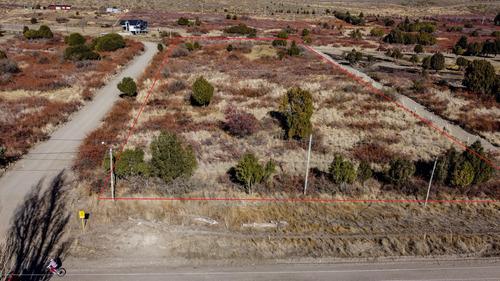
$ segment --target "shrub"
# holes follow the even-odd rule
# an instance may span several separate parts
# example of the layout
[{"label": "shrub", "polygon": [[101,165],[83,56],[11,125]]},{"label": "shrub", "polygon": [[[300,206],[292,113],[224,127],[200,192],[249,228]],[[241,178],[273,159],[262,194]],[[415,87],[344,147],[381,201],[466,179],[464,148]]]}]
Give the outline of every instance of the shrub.
[{"label": "shrub", "polygon": [[170,183],[175,179],[179,178],[186,179],[190,177],[197,167],[197,160],[193,148],[190,146],[184,147],[184,144],[178,139],[176,134],[163,131],[156,139],[152,141],[150,148],[152,156],[150,166],[152,176],[156,176],[160,178],[165,182]]},{"label": "shrub", "polygon": [[192,43],[188,42],[184,43],[184,45],[189,52],[190,50],[190,52],[194,50],[194,45]]},{"label": "shrub", "polygon": [[300,54],[300,50],[296,45],[295,41],[292,41],[291,47],[288,49],[287,53],[291,56],[298,56]]},{"label": "shrub", "polygon": [[417,42],[422,45],[433,45],[437,43],[437,41],[436,37],[435,37],[430,34],[426,32],[421,32],[416,35]]},{"label": "shrub", "polygon": [[233,15],[232,19],[235,20],[237,20],[237,15],[235,15],[237,14]]},{"label": "shrub", "polygon": [[456,59],[456,63],[458,66],[465,67],[469,66],[471,62],[463,57],[459,57]]},{"label": "shrub", "polygon": [[235,175],[236,179],[245,185],[248,194],[252,194],[252,186],[259,183],[263,181],[267,181],[270,177],[275,171],[275,164],[272,158],[266,163],[265,167],[260,164],[258,158],[253,154],[249,153],[244,155],[238,162],[235,168]]},{"label": "shrub", "polygon": [[30,21],[31,24],[35,24],[38,23],[37,19],[35,18],[31,18]]},{"label": "shrub", "polygon": [[239,24],[225,29],[224,28],[224,32],[233,34],[234,33],[245,35],[246,34],[253,35],[251,34],[256,34],[256,30],[255,28],[251,28],[246,25],[242,23]]},{"label": "shrub", "polygon": [[471,23],[467,23],[463,26],[466,28],[472,28],[475,26]]},{"label": "shrub", "polygon": [[180,80],[173,81],[175,82],[170,83],[169,88],[169,92],[171,93],[175,93],[182,90],[186,88],[186,86],[184,82]]},{"label": "shrub", "polygon": [[386,42],[391,43],[398,43],[403,44],[404,42],[404,35],[402,31],[397,28],[395,28],[391,30],[388,35],[385,36],[383,40]]},{"label": "shrub", "polygon": [[423,47],[421,46],[423,45],[417,44],[414,48],[414,52],[418,54],[423,53],[424,51]]},{"label": "shrub", "polygon": [[228,131],[232,135],[236,136],[241,137],[247,136],[253,134],[258,128],[258,121],[253,115],[246,112],[238,109],[232,106],[228,106],[225,111],[226,116],[225,117],[226,121],[224,124],[224,129]]},{"label": "shrub", "polygon": [[130,77],[124,77],[121,82],[117,84],[117,87],[120,92],[128,96],[133,96],[135,95],[137,90],[137,86],[133,79]]},{"label": "shrub", "polygon": [[294,138],[303,138],[309,136],[312,132],[312,125],[310,119],[312,115],[313,111],[312,95],[307,91],[297,87],[298,88],[293,88],[287,91],[284,96],[280,100],[280,111],[286,119],[285,126],[286,135],[289,139]]},{"label": "shrub", "polygon": [[415,65],[416,63],[420,62],[420,58],[416,55],[412,55],[409,60],[411,62]]},{"label": "shrub", "polygon": [[434,70],[438,71],[444,69],[445,65],[445,59],[444,55],[439,52],[432,56],[430,61],[431,67]]},{"label": "shrub", "polygon": [[477,29],[472,32],[471,33],[470,35],[474,37],[479,37],[479,32]]},{"label": "shrub", "polygon": [[468,54],[474,56],[479,54],[482,53],[483,48],[483,44],[480,42],[475,42],[468,44],[467,49]]},{"label": "shrub", "polygon": [[424,70],[432,68],[431,67],[431,58],[432,57],[429,56],[425,57],[422,61],[422,67]]},{"label": "shrub", "polygon": [[302,38],[303,40],[303,42],[308,43],[312,43],[312,41],[311,37],[307,36],[306,36]]},{"label": "shrub", "polygon": [[350,162],[344,159],[343,155],[336,155],[333,160],[329,167],[329,173],[331,177],[333,182],[342,186],[345,183],[353,183],[355,178],[355,170],[354,165]]},{"label": "shrub", "polygon": [[182,26],[184,25],[188,25],[189,21],[187,18],[181,17],[180,17],[177,22],[177,24]]},{"label": "shrub", "polygon": [[466,49],[468,45],[467,42],[467,37],[465,36],[461,36],[455,45],[455,46],[459,46],[463,49]]},{"label": "shrub", "polygon": [[352,30],[350,34],[350,38],[356,39],[360,39],[362,38],[362,34],[360,30],[359,29],[356,29]]},{"label": "shrub", "polygon": [[500,53],[500,49],[497,46],[495,42],[492,42],[488,39],[483,43],[482,54],[487,55],[494,55],[496,56],[499,51]]},{"label": "shrub", "polygon": [[158,43],[157,46],[158,51],[161,52],[164,50],[163,44],[162,43]]},{"label": "shrub", "polygon": [[195,25],[197,26],[201,26],[202,22],[201,21],[197,16],[195,20]]},{"label": "shrub", "polygon": [[415,174],[416,168],[412,161],[407,159],[398,158],[393,160],[392,160],[390,164],[390,168],[387,174],[389,181],[397,185],[400,185],[408,181]]},{"label": "shrub", "polygon": [[287,41],[285,40],[273,40],[272,43],[273,46],[285,46],[287,45]]},{"label": "shrub", "polygon": [[357,170],[357,171],[356,175],[358,180],[362,183],[363,183],[370,178],[371,178],[373,172],[372,171],[371,166],[369,162],[365,160],[361,162]]},{"label": "shrub", "polygon": [[0,51],[0,60],[3,59],[7,59],[7,56],[5,52],[4,51]]},{"label": "shrub", "polygon": [[77,61],[88,60],[96,60],[100,59],[100,55],[98,53],[94,52],[88,47],[84,45],[76,45],[71,47],[67,47],[64,52],[64,58],[67,60]]},{"label": "shrub", "polygon": [[232,52],[233,48],[233,47],[230,43],[226,49],[228,52]]},{"label": "shrub", "polygon": [[372,36],[376,36],[381,37],[385,35],[385,31],[381,28],[376,28],[378,27],[371,29],[370,34]]},{"label": "shrub", "polygon": [[0,60],[0,73],[15,73],[19,72],[19,67],[17,62],[9,59],[4,59]]},{"label": "shrub", "polygon": [[311,33],[310,32],[307,28],[303,28],[305,29],[302,29],[302,36],[307,36]]},{"label": "shrub", "polygon": [[461,48],[463,47],[458,46],[454,46],[453,51],[454,54],[457,55],[462,55],[464,52],[465,51]]},{"label": "shrub", "polygon": [[195,43],[193,45],[194,48],[197,49],[201,49],[202,47],[198,41],[195,41]]},{"label": "shrub", "polygon": [[400,48],[395,48],[397,49],[394,49],[391,55],[391,57],[392,57],[396,59],[400,59],[404,56],[403,55],[399,49]]},{"label": "shrub", "polygon": [[498,31],[493,31],[491,34],[491,36],[496,37],[500,37],[500,31],[496,30]]},{"label": "shrub", "polygon": [[231,15],[229,14],[227,14],[226,17],[226,19],[231,19]]},{"label": "shrub", "polygon": [[469,161],[464,161],[453,171],[452,176],[450,183],[455,186],[464,187],[472,183],[474,179],[474,169],[472,165]]},{"label": "shrub", "polygon": [[192,96],[192,100],[198,105],[203,106],[208,105],[213,97],[214,87],[202,76],[201,76],[193,83],[192,88],[193,92]]},{"label": "shrub", "polygon": [[48,38],[52,38],[53,36],[53,34],[49,27],[45,25],[43,25],[37,30],[29,30],[24,31],[24,34],[25,38],[30,39]]},{"label": "shrub", "polygon": [[361,52],[358,52],[354,49],[352,49],[346,56],[346,60],[353,64],[357,62],[362,60],[363,56]]},{"label": "shrub", "polygon": [[[466,150],[463,155],[466,161],[470,162],[472,166],[473,170],[474,177],[473,182],[475,184],[481,183],[489,181],[492,177],[493,173],[493,166],[472,152],[468,150]],[[472,144],[469,148],[473,151],[480,155],[481,157],[486,158],[486,153],[485,153],[480,141],[478,140]]]},{"label": "shrub", "polygon": [[[134,149],[127,149],[122,152],[116,164],[112,163],[112,165],[115,165],[113,170],[115,175],[119,178],[124,178],[130,176],[136,176],[145,173],[147,177],[147,171],[144,170],[146,164],[144,161],[144,151],[140,148],[136,148]],[[110,172],[110,159],[109,154],[105,154],[102,164],[103,169],[108,173]],[[116,161],[116,156],[117,158],[119,151],[113,153],[113,161]]]},{"label": "shrub", "polygon": [[485,60],[475,60],[466,68],[463,82],[464,86],[466,86],[468,90],[473,91],[480,92],[483,94],[494,94],[496,79],[495,68],[491,64],[491,63]]},{"label": "shrub", "polygon": [[174,58],[177,57],[183,57],[188,55],[189,53],[189,51],[184,47],[186,46],[182,47],[183,46],[176,48],[172,50],[169,56],[170,57]]},{"label": "shrub", "polygon": [[94,39],[91,43],[91,48],[96,50],[99,51],[114,51],[118,49],[126,47],[126,43],[122,36],[118,34],[114,33],[111,33]]},{"label": "shrub", "polygon": [[72,33],[72,34],[64,38],[64,42],[69,45],[71,46],[82,45],[87,41],[87,39],[79,33]]},{"label": "shrub", "polygon": [[499,12],[494,19],[494,25],[499,26],[500,26],[500,12]]}]

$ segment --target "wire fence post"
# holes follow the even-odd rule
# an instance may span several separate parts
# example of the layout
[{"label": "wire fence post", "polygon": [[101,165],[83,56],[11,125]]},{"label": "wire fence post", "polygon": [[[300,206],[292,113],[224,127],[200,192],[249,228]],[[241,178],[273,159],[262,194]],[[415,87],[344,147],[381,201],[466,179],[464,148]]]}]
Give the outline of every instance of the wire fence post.
[{"label": "wire fence post", "polygon": [[310,135],[309,144],[307,160],[306,169],[305,181],[304,188],[304,192],[303,190],[304,195],[306,195],[307,187],[308,178],[309,170],[310,156],[311,152],[312,134]]},{"label": "wire fence post", "polygon": [[433,176],[436,166],[438,159],[438,158],[437,156],[433,167],[433,168],[429,183],[426,197],[424,207],[424,209],[427,205],[428,199],[430,191],[431,185],[432,180]]}]

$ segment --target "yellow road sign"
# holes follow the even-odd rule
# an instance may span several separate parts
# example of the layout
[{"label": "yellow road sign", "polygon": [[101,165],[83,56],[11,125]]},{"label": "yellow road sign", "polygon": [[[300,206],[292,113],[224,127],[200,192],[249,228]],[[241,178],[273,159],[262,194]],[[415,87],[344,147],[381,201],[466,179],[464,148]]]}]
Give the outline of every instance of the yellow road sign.
[{"label": "yellow road sign", "polygon": [[85,218],[85,212],[83,211],[79,211],[79,217],[83,219]]}]

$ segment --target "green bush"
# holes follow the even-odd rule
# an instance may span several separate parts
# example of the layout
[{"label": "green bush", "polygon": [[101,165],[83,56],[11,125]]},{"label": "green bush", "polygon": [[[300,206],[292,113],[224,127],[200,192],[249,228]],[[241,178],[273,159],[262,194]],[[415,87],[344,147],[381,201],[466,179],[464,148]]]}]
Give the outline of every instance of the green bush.
[{"label": "green bush", "polygon": [[431,67],[431,58],[432,57],[429,56],[425,57],[422,61],[422,67],[424,70],[432,68]]},{"label": "green bush", "polygon": [[162,43],[158,43],[157,46],[158,51],[161,52],[164,50],[163,44]]},{"label": "green bush", "polygon": [[467,23],[463,26],[466,28],[472,28],[475,26],[471,23]]},{"label": "green bush", "polygon": [[466,161],[470,162],[472,166],[474,172],[474,176],[473,183],[476,184],[486,182],[492,178],[493,174],[493,166],[475,154],[475,153],[479,154],[481,157],[486,158],[486,154],[482,146],[480,141],[475,141],[469,148],[476,153],[469,151],[471,150],[466,150],[463,155]]},{"label": "green bush", "polygon": [[296,45],[295,41],[292,41],[291,47],[288,49],[287,53],[291,56],[298,56],[300,54],[300,50]]},{"label": "green bush", "polygon": [[346,56],[346,60],[353,64],[357,62],[362,60],[363,56],[364,55],[360,52],[358,52],[354,49],[352,49]]},{"label": "green bush", "polygon": [[433,45],[437,43],[437,41],[436,37],[435,37],[430,34],[425,32],[421,32],[416,35],[417,42],[422,45]]},{"label": "green bush", "polygon": [[165,182],[170,183],[177,178],[188,179],[196,169],[198,164],[196,158],[193,148],[190,146],[185,147],[183,143],[178,139],[176,134],[164,131],[154,140],[153,140],[150,146],[150,150],[152,155],[150,166],[151,175],[161,178]]},{"label": "green bush", "polygon": [[455,46],[459,46],[463,49],[467,49],[468,44],[467,41],[468,41],[466,36],[461,36],[455,45]]},{"label": "green bush", "polygon": [[390,168],[387,173],[388,180],[396,185],[400,185],[406,182],[413,177],[416,170],[416,168],[414,164],[411,160],[398,158],[391,161]]},{"label": "green bush", "polygon": [[472,165],[469,161],[464,161],[453,171],[451,180],[451,184],[455,186],[464,187],[472,183],[474,179],[474,169]]},{"label": "green bush", "polygon": [[64,52],[64,58],[67,60],[77,61],[86,60],[96,60],[100,59],[100,55],[98,53],[94,52],[88,47],[84,45],[76,45],[71,47],[67,47]]},{"label": "green bush", "polygon": [[233,48],[234,47],[230,44],[229,44],[226,50],[229,52],[232,52]]},{"label": "green bush", "polygon": [[477,29],[472,32],[471,33],[470,35],[474,37],[479,37],[479,32]]},{"label": "green bush", "polygon": [[331,178],[334,183],[342,185],[345,183],[353,183],[354,181],[356,172],[353,163],[343,159],[345,158],[341,155],[336,155],[333,160],[329,167],[329,173]]},{"label": "green bush", "polygon": [[475,56],[481,53],[482,53],[483,49],[483,44],[480,42],[474,42],[469,44],[468,43],[467,49],[467,53],[470,55]]},{"label": "green bush", "polygon": [[4,51],[0,51],[0,59],[7,59],[7,56],[5,52]]},{"label": "green bush", "polygon": [[192,43],[188,42],[186,42],[185,44],[184,42],[184,47],[185,45],[186,49],[190,51],[190,52],[194,50],[194,45]]},{"label": "green bush", "polygon": [[431,69],[438,71],[444,69],[445,65],[445,59],[444,55],[439,52],[435,54],[431,57],[430,65],[431,64]]},{"label": "green bush", "polygon": [[463,85],[467,87],[468,90],[473,91],[479,92],[483,94],[494,94],[496,80],[496,76],[495,69],[489,61],[485,60],[475,60],[466,68],[463,83]]},{"label": "green bush", "polygon": [[381,28],[376,28],[378,27],[371,29],[370,34],[372,36],[376,36],[381,37],[385,35],[385,31]]},{"label": "green bush", "polygon": [[494,19],[494,25],[499,26],[500,26],[500,12],[499,12]]},{"label": "green bush", "polygon": [[302,29],[302,36],[307,36],[311,33],[310,32],[307,28],[303,28],[305,29]]},{"label": "green bush", "polygon": [[305,36],[302,38],[303,42],[308,43],[312,43],[312,41],[311,37],[307,36]]},{"label": "green bush", "polygon": [[360,164],[357,170],[357,174],[356,175],[358,180],[362,183],[363,183],[367,180],[372,177],[373,172],[371,168],[371,166],[369,162],[365,160],[363,160]]},{"label": "green bush", "polygon": [[228,28],[224,30],[224,32],[232,34],[236,33],[239,34],[243,35],[247,34],[251,35],[252,34],[256,34],[256,29],[248,27],[248,26],[242,23],[239,24]]},{"label": "green bush", "polygon": [[71,46],[82,45],[87,41],[87,39],[79,33],[72,33],[72,34],[64,38],[64,42],[69,45]]},{"label": "green bush", "polygon": [[90,47],[95,50],[100,51],[114,51],[118,49],[126,47],[126,43],[122,36],[118,34],[114,33],[110,33],[92,40]]},{"label": "green bush", "polygon": [[352,30],[350,34],[349,33],[350,38],[356,39],[360,39],[362,38],[362,34],[360,30],[359,29],[355,29],[353,30]]},{"label": "green bush", "polygon": [[[119,178],[124,178],[130,176],[136,176],[138,175],[149,176],[147,169],[144,169],[148,166],[144,161],[144,151],[140,148],[133,149],[127,149],[122,152],[118,161],[115,163],[117,157],[119,152],[118,151],[113,153],[113,162],[111,165],[115,165],[113,170],[115,175]],[[110,169],[110,164],[109,162],[110,158],[108,153],[104,157],[102,164],[103,169],[109,174]]]},{"label": "green bush", "polygon": [[469,65],[471,62],[463,57],[459,57],[456,59],[456,63],[458,66],[465,67],[469,66]]},{"label": "green bush", "polygon": [[286,135],[289,139],[296,138],[301,138],[308,137],[312,131],[312,124],[310,120],[313,112],[313,107],[312,96],[309,92],[298,87],[288,90],[280,100],[280,111],[283,115],[285,119],[285,127]]},{"label": "green bush", "polygon": [[280,40],[276,39],[278,40],[273,40],[272,43],[273,46],[283,46],[283,47],[287,46],[287,41],[285,40]]},{"label": "green bush", "polygon": [[137,90],[137,86],[133,79],[130,77],[124,77],[121,82],[117,84],[117,87],[119,91],[125,95],[129,96],[133,96],[136,94]]},{"label": "green bush", "polygon": [[29,30],[24,31],[24,34],[25,38],[30,39],[50,38],[54,37],[53,36],[53,34],[49,27],[45,25],[43,25],[37,30]]},{"label": "green bush", "polygon": [[395,48],[397,49],[394,49],[391,55],[391,57],[396,58],[394,59],[399,59],[403,58],[403,55],[399,49],[400,48]]},{"label": "green bush", "polygon": [[236,179],[245,185],[248,194],[252,194],[252,186],[259,183],[263,181],[267,181],[274,172],[275,174],[275,164],[272,158],[263,166],[259,163],[259,159],[253,154],[249,153],[243,156],[238,162],[235,168],[235,175]]},{"label": "green bush", "polygon": [[412,55],[409,60],[411,62],[414,64],[418,63],[419,61],[420,63],[420,58],[416,55]]},{"label": "green bush", "polygon": [[213,98],[214,88],[203,76],[200,76],[193,84],[192,89],[193,93],[192,95],[192,99],[196,105],[204,106],[209,104],[212,98]]},{"label": "green bush", "polygon": [[189,24],[189,20],[187,19],[188,18],[180,17],[177,22],[177,24],[183,26],[183,25],[187,25]]},{"label": "green bush", "polygon": [[31,18],[30,21],[31,24],[35,24],[38,23],[37,19],[35,18]]}]

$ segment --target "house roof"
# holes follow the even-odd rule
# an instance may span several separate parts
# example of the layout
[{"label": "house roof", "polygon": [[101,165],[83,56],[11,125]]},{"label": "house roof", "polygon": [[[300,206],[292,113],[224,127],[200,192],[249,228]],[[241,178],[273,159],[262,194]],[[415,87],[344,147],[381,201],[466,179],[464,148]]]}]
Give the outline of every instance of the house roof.
[{"label": "house roof", "polygon": [[148,22],[147,21],[139,20],[121,20],[120,23],[120,25],[125,25],[127,21],[128,21],[130,25],[134,25],[135,26],[139,25],[146,26],[148,25]]}]

